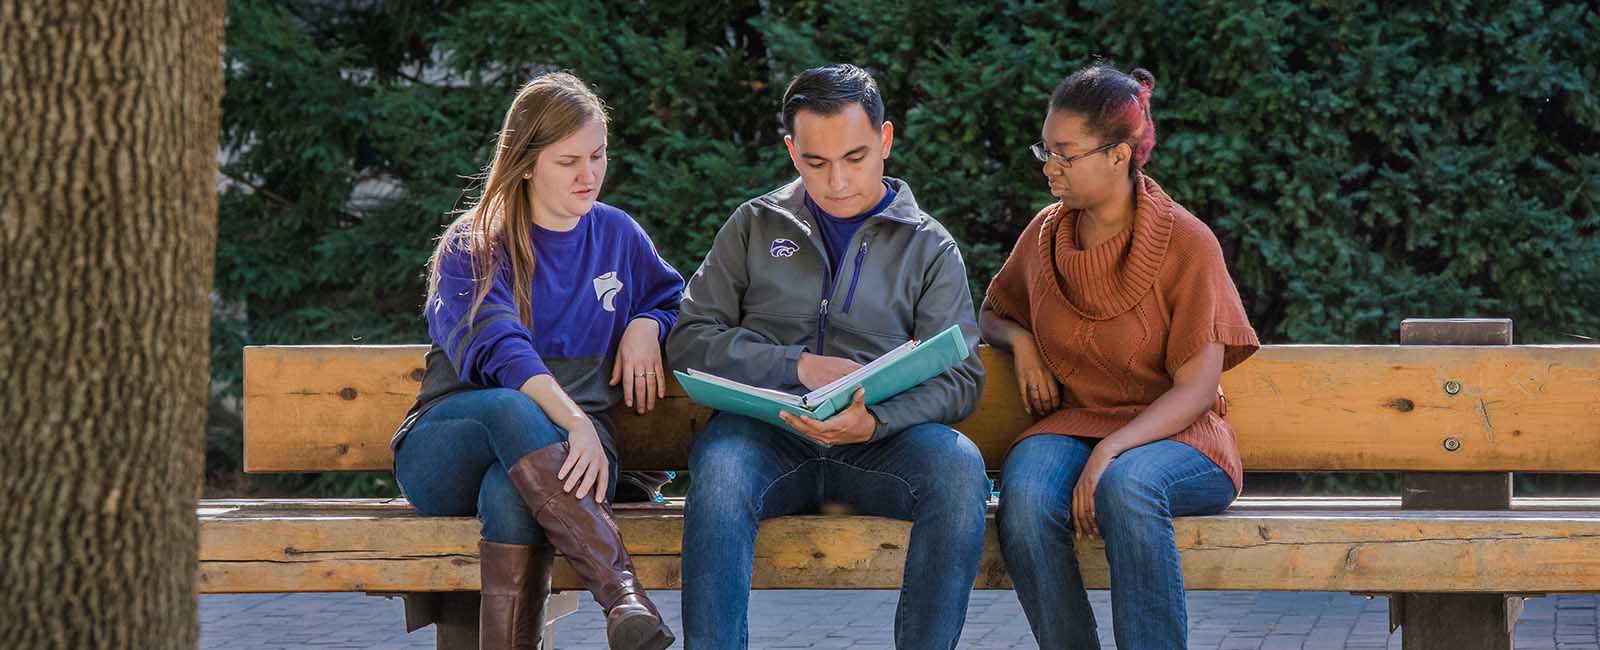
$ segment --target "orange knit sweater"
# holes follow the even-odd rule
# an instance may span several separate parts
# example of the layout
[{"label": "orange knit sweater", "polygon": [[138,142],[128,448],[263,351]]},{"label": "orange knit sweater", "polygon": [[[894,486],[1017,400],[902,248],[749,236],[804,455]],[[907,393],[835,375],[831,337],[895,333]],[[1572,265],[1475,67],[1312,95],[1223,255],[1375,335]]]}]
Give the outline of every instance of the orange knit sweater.
[{"label": "orange knit sweater", "polygon": [[[1022,431],[1016,440],[1043,433],[1103,438],[1117,431],[1173,386],[1173,373],[1209,343],[1224,344],[1224,370],[1234,367],[1260,348],[1228,271],[1219,244],[1209,228],[1172,199],[1149,177],[1137,178],[1135,215],[1131,227],[1087,251],[1077,241],[1077,211],[1062,210],[1059,203],[1046,207],[1031,221],[987,291],[988,304],[998,314],[1033,332],[1044,362],[1064,388],[1061,407]],[[1242,489],[1242,467],[1232,427],[1224,420],[1226,404],[1220,393],[1213,408],[1172,438],[1198,449],[1215,463]]]}]

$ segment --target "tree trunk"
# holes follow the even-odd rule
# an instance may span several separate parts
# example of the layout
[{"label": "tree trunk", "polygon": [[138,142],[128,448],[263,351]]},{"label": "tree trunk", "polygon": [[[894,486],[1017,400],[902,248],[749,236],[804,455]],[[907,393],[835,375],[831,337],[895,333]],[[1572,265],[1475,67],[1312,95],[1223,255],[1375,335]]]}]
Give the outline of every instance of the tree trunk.
[{"label": "tree trunk", "polygon": [[0,0],[0,648],[192,648],[197,645],[197,487],[203,463],[203,429],[208,391],[208,321],[216,231],[216,180],[224,9],[221,0]]}]

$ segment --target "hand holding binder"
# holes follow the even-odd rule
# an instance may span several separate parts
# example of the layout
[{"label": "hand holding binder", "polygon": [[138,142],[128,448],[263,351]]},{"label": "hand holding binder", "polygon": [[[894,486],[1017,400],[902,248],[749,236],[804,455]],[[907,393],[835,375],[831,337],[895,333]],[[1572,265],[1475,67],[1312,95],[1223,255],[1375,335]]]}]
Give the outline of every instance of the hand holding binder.
[{"label": "hand holding binder", "polygon": [[846,408],[826,421],[818,420],[809,417],[780,412],[779,416],[793,429],[821,446],[828,447],[840,444],[852,444],[870,441],[876,431],[879,422],[874,414],[864,406],[865,389],[859,387],[854,391],[852,400]]},{"label": "hand holding binder", "polygon": [[802,396],[791,395],[782,391],[760,388],[695,370],[674,373],[689,397],[696,402],[720,411],[728,411],[765,421],[821,446],[827,446],[801,434],[779,417],[780,411],[823,421],[848,408],[857,387],[865,390],[864,402],[869,405],[879,403],[945,372],[965,359],[970,353],[958,324],[922,342],[909,341],[850,374]]}]

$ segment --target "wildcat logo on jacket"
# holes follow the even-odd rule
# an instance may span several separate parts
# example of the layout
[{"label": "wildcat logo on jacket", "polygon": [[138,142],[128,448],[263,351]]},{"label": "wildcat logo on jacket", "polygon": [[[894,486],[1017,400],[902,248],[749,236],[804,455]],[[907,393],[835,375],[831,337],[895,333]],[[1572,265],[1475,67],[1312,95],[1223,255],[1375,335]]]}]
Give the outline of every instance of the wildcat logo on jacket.
[{"label": "wildcat logo on jacket", "polygon": [[605,311],[615,312],[615,298],[624,286],[618,276],[617,272],[613,271],[602,274],[593,280],[593,285],[597,299],[602,301],[602,306]]},{"label": "wildcat logo on jacket", "polygon": [[788,258],[793,256],[793,254],[799,250],[798,244],[788,239],[780,238],[772,241],[769,252],[773,258]]}]

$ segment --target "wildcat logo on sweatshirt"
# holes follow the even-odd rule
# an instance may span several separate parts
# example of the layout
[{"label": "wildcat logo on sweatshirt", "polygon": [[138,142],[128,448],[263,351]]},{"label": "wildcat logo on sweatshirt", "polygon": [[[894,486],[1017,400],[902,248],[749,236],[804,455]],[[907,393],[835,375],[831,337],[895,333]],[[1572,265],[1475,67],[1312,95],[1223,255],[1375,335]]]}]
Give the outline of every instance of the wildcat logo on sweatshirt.
[{"label": "wildcat logo on sweatshirt", "polygon": [[780,238],[772,241],[770,248],[770,253],[773,258],[786,258],[791,257],[799,248],[797,244],[789,239]]},{"label": "wildcat logo on sweatshirt", "polygon": [[593,284],[597,299],[602,301],[602,308],[609,312],[615,312],[615,298],[624,286],[618,277],[617,272],[613,271],[602,274],[593,280]]}]

